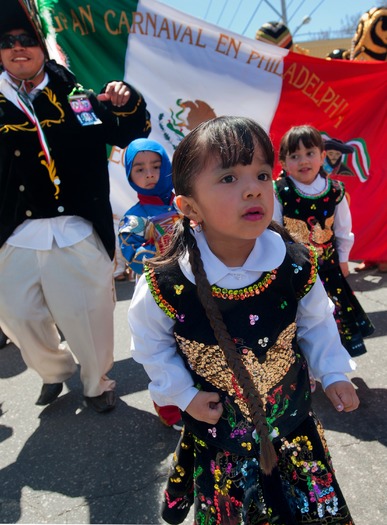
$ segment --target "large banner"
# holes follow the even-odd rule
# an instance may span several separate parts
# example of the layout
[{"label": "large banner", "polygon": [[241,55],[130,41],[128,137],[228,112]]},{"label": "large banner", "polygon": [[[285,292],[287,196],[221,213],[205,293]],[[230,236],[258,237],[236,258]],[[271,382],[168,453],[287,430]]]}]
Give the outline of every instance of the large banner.
[{"label": "large banner", "polygon": [[[107,4],[102,0],[87,4],[82,0],[59,0],[54,15],[54,22],[60,43],[69,57],[71,67],[83,85],[97,89],[107,80],[123,78],[144,93],[152,119],[152,138],[162,143],[171,155],[181,139],[203,120],[223,114],[248,116],[258,121],[270,134],[277,149],[282,135],[293,125],[312,124],[327,137],[338,139],[352,147],[353,153],[337,153],[334,166],[326,166],[333,176],[344,182],[349,196],[355,236],[355,244],[351,253],[351,260],[387,260],[387,211],[383,200],[387,197],[387,62],[358,62],[325,60],[295,53],[241,36],[177,11],[154,0],[142,0],[138,3],[127,0],[112,0]],[[110,153],[111,190],[112,206],[118,217],[136,200],[127,183],[122,166],[122,151],[114,147]]]}]

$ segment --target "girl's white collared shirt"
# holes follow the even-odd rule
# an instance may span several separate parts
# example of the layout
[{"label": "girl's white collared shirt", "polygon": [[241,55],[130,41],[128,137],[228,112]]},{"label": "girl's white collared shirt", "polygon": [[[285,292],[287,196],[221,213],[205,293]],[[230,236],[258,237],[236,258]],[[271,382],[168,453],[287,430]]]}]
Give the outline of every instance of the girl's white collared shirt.
[{"label": "girl's white collared shirt", "polygon": [[[184,411],[198,391],[194,386],[190,373],[185,367],[182,358],[176,353],[176,343],[173,333],[174,320],[166,316],[154,300],[143,275],[138,282],[129,308],[128,319],[132,337],[132,355],[135,360],[143,365],[151,381],[149,388],[152,399],[159,405],[175,405]],[[345,374],[355,369],[356,365],[342,345],[333,314],[333,305],[327,296],[320,279],[318,279],[307,295],[299,301],[296,321],[298,342],[308,362],[311,372],[315,378],[321,381],[323,388],[336,381],[348,379]],[[248,286],[260,278],[262,272],[274,269],[282,263],[286,252],[285,243],[278,234],[268,229],[256,240],[255,246],[241,268],[234,269],[226,266],[210,251],[203,232],[194,232],[210,284],[233,289]],[[180,266],[187,279],[194,283],[194,279],[187,255],[180,262]]]}]

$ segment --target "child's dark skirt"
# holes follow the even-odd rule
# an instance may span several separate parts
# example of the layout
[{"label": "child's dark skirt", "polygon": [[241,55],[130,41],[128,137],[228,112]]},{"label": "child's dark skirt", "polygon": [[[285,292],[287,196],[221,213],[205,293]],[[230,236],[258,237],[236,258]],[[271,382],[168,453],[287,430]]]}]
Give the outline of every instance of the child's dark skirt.
[{"label": "child's dark skirt", "polygon": [[276,448],[278,455],[278,466],[270,476],[265,476],[259,466],[259,458],[238,456],[212,446],[198,439],[189,432],[183,431],[174,459],[167,486],[162,512],[163,520],[173,524],[181,523],[187,515],[194,499],[195,506],[195,525],[301,525],[353,525],[353,521],[334,474],[321,425],[311,414],[294,432],[276,443]]},{"label": "child's dark skirt", "polygon": [[334,269],[325,271],[318,271],[326,292],[335,306],[334,316],[338,327],[342,343],[352,357],[357,357],[367,352],[363,339],[373,333],[375,328],[356,297],[347,280],[343,275],[339,267]]}]

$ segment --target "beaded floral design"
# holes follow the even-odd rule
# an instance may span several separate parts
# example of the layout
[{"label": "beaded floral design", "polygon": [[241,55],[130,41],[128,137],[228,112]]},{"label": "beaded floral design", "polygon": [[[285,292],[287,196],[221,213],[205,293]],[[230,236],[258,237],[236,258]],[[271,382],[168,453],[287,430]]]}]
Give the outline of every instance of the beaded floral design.
[{"label": "beaded floral design", "polygon": [[302,293],[298,294],[298,299],[302,298],[303,296],[307,294],[315,282],[317,278],[318,272],[318,255],[316,250],[313,246],[309,246],[309,256],[311,267],[309,278],[306,284]]},{"label": "beaded floral design", "polygon": [[258,340],[258,345],[262,347],[263,348],[264,348],[268,345],[269,339],[268,337],[264,337],[259,339]]},{"label": "beaded floral design", "polygon": [[177,295],[181,295],[182,292],[184,288],[184,285],[179,285],[175,284],[174,286],[175,294]]},{"label": "beaded floral design", "polygon": [[144,272],[149,288],[154,299],[157,304],[169,318],[175,319],[177,314],[176,309],[166,301],[163,297],[159,288],[156,275],[154,269],[144,264]]},{"label": "beaded floral design", "polygon": [[[255,457],[242,459],[237,456],[233,456],[227,452],[220,451],[210,463],[211,485],[212,485],[211,496],[201,493],[200,476],[197,477],[198,481],[197,488],[198,507],[196,511],[195,523],[199,525],[221,525],[226,523],[233,524],[242,523],[240,514],[246,503],[247,502],[240,499],[240,490],[245,493],[249,491],[254,493],[254,502],[262,512],[270,512],[265,503],[262,490],[257,480],[259,479],[259,462]],[[265,521],[259,522],[263,525],[269,523]]]},{"label": "beaded floral design", "polygon": [[274,269],[266,274],[262,279],[250,286],[246,287],[242,289],[231,289],[221,288],[216,286],[212,286],[212,295],[217,298],[227,299],[232,300],[241,300],[258,295],[264,292],[276,278],[277,273],[277,269]]},{"label": "beaded floral design", "polygon": [[259,316],[255,314],[250,314],[249,317],[249,321],[252,326],[256,324],[256,323],[259,319]]},{"label": "beaded floral design", "polygon": [[[212,293],[213,297],[230,300],[242,300],[263,293],[273,282],[276,278],[278,270],[274,269],[266,274],[262,279],[250,286],[240,289],[229,289],[212,286]],[[147,282],[152,295],[156,303],[168,317],[184,322],[184,314],[178,314],[177,310],[167,301],[162,296],[154,269],[144,264],[144,271]],[[299,294],[298,299],[304,296],[310,289],[316,280],[318,267],[317,262],[317,253],[315,249],[309,245],[311,269],[309,278],[301,294]],[[184,290],[184,285],[175,283],[173,287],[175,295],[181,295]],[[259,317],[254,313],[249,316],[249,324],[253,325],[258,321]],[[303,269],[299,266],[295,264],[295,274]],[[287,305],[286,301],[281,306],[282,309]]]},{"label": "beaded floral design", "polygon": [[[302,493],[298,494],[299,503],[301,500],[300,510],[302,514],[308,514],[310,510],[310,504],[316,504],[318,516],[321,519],[328,515],[335,516],[339,511],[339,500],[332,483],[333,479],[332,473],[328,471],[326,465],[320,460],[313,459],[313,447],[311,442],[307,436],[298,436],[290,442],[285,439],[282,440],[282,445],[280,450],[280,454],[290,459],[289,469],[289,476],[294,480],[294,476],[297,476],[299,480],[304,482],[308,488],[308,494]],[[293,465],[294,471],[290,466]]]},{"label": "beaded floral design", "polygon": [[[194,340],[189,340],[175,333],[175,337],[181,350],[187,358],[189,366],[194,371],[215,387],[227,392],[236,402],[246,418],[251,421],[248,408],[235,377],[228,366],[223,352],[218,345],[205,345]],[[267,352],[265,360],[261,365],[251,348],[245,348],[242,354],[242,362],[252,377],[255,387],[265,399],[268,392],[285,377],[291,365],[297,360],[292,345],[296,330],[296,323],[291,323],[279,336],[276,342]]]}]

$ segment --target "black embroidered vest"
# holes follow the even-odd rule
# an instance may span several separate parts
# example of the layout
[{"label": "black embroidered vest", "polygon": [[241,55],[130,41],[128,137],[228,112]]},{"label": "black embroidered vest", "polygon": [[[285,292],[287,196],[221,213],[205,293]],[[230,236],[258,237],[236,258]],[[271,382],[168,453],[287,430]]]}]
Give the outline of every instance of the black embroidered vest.
[{"label": "black embroidered vest", "polygon": [[[308,292],[316,279],[317,271],[316,253],[299,244],[289,243],[285,259],[281,266],[262,275],[260,280],[245,288],[235,290],[223,289],[213,286],[212,293],[244,364],[264,400],[267,419],[272,438],[279,438],[296,428],[310,411],[310,388],[306,361],[297,345],[295,320],[298,300]],[[195,420],[186,413],[182,414],[186,425],[198,438],[241,456],[257,454],[254,428],[247,405],[242,394],[242,390],[217,343],[212,329],[197,295],[196,286],[186,279],[177,263],[173,267],[152,269],[146,268],[145,272],[152,295],[162,310],[175,321],[174,331],[178,352],[182,357],[194,380],[195,386],[201,390],[219,392],[224,408],[223,416],[215,426]]]},{"label": "black embroidered vest", "polygon": [[278,198],[283,207],[283,224],[296,241],[311,245],[317,249],[320,270],[325,270],[339,266],[338,254],[335,245],[335,239],[333,228],[335,207],[344,199],[345,191],[343,183],[332,179],[327,179],[327,188],[318,195],[306,195],[298,190],[292,180],[288,176],[274,181],[274,187]]}]

